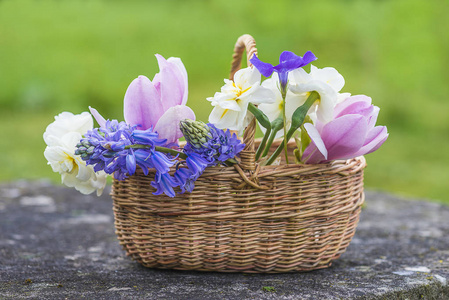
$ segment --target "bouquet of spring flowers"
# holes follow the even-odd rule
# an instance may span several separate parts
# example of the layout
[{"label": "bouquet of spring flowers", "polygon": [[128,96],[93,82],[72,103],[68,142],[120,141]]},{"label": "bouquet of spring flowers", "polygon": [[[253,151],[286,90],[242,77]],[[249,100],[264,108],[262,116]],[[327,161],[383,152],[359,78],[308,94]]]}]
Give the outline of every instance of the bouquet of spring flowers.
[{"label": "bouquet of spring flowers", "polygon": [[[191,192],[195,186],[195,182],[208,167],[219,166],[231,166],[239,163],[239,154],[245,146],[238,137],[254,117],[265,134],[256,152],[256,161],[262,165],[278,164],[280,156],[285,156],[285,163],[310,164],[326,163],[333,160],[351,158],[375,151],[384,143],[388,136],[386,126],[374,126],[380,109],[371,104],[371,98],[362,95],[354,96],[340,92],[344,85],[344,78],[333,68],[318,68],[312,65],[308,74],[303,68],[318,58],[309,50],[302,57],[286,50],[280,55],[279,64],[275,66],[261,61],[255,54],[250,61],[253,65],[235,72],[234,80],[225,80],[225,85],[214,96],[207,99],[214,106],[207,124],[195,120],[195,113],[186,105],[188,93],[187,72],[179,57],[166,59],[160,55],[156,55],[160,69],[151,82],[146,76],[139,76],[129,85],[124,98],[124,121],[107,120],[95,109],[75,115],[66,111],[55,117],[55,121],[48,126],[44,134],[44,139],[47,145],[44,154],[53,171],[60,173],[64,184],[86,194],[96,192],[99,196],[104,189],[107,175],[113,175],[115,179],[122,180],[135,174],[139,167],[146,176],[151,168],[155,170],[152,184],[155,195],[164,194],[172,198],[178,193]],[[295,139],[297,147],[294,152],[295,161],[288,161],[287,144],[290,139]],[[269,150],[275,138],[282,138],[280,145],[272,154]],[[183,136],[186,142],[182,148],[178,140]],[[100,127],[93,128],[93,116]]]}]

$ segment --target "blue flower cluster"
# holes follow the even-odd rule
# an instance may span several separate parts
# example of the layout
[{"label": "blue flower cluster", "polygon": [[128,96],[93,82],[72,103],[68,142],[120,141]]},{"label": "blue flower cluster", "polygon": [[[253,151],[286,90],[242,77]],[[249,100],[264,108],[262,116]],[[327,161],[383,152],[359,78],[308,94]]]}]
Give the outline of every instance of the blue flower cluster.
[{"label": "blue flower cluster", "polygon": [[[206,124],[196,121],[186,121],[181,121],[181,130],[182,130],[187,142],[183,149],[184,153],[188,156],[185,162],[180,162],[174,175],[182,191],[192,192],[194,187],[194,183],[207,167],[219,165],[227,165],[235,163],[237,161],[232,161],[240,152],[246,146],[237,137],[235,133],[231,134],[230,130],[224,131],[217,128],[212,124]],[[194,135],[187,129],[190,125],[203,128]],[[199,140],[205,141],[199,144]]]},{"label": "blue flower cluster", "polygon": [[[109,174],[114,174],[115,179],[122,180],[136,173],[136,165],[142,169],[145,175],[148,175],[149,169],[156,169],[156,175],[155,180],[151,184],[156,187],[164,186],[167,180],[166,178],[170,169],[175,163],[175,159],[169,154],[156,151],[156,146],[163,146],[167,143],[165,139],[159,139],[157,133],[153,132],[151,128],[146,130],[139,130],[123,122],[119,122],[116,120],[109,121],[108,119],[104,127],[98,128],[88,131],[78,145],[75,154],[80,155],[83,160],[89,165],[93,165],[96,172],[102,170]],[[175,194],[172,187],[171,189],[161,189],[173,197]],[[142,147],[135,147],[135,145],[142,145]]]},{"label": "blue flower cluster", "polygon": [[[158,134],[151,129],[143,130],[138,130],[134,127],[116,120],[107,121],[104,126],[88,131],[78,144],[75,154],[79,155],[89,165],[93,165],[95,173],[102,170],[109,174],[114,174],[115,179],[122,180],[134,174],[138,165],[147,176],[150,168],[155,170],[155,177],[151,184],[156,190],[155,195],[165,194],[173,198],[176,194],[174,188],[179,186],[182,194],[186,191],[192,192],[195,182],[204,171],[207,166],[226,165],[237,163],[234,159],[245,146],[237,138],[235,134],[231,135],[229,130],[225,132],[212,125],[194,121],[196,126],[202,126],[201,143],[193,143],[188,134],[184,133],[188,142],[183,149],[183,156],[187,157],[181,161],[170,153],[172,149],[167,149],[166,139],[159,139]],[[170,168],[178,162],[174,176],[169,174]]]}]

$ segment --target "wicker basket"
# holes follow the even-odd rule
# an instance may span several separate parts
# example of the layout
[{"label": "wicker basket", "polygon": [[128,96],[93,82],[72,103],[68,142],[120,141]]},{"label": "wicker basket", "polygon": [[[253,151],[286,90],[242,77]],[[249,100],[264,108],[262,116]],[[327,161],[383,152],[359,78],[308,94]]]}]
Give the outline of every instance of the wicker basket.
[{"label": "wicker basket", "polygon": [[[363,170],[366,164],[363,157],[348,160],[316,165],[300,165],[296,164],[260,167],[254,160],[254,149],[257,144],[254,140],[255,120],[245,130],[244,141],[247,145],[241,154],[241,164],[233,167],[209,167],[196,182],[194,192],[181,194],[173,198],[162,195],[156,196],[152,194],[155,190],[150,184],[154,177],[154,173],[144,176],[142,172],[122,181],[114,180],[112,193],[116,231],[119,240],[129,256],[143,265],[152,268],[207,271],[270,273],[305,271],[329,267],[346,249],[354,235],[364,197],[363,190]],[[244,35],[238,39],[234,52],[231,76],[239,69],[242,54],[245,47],[249,59],[256,51],[254,39],[250,36]],[[289,147],[290,155],[294,148]]]}]

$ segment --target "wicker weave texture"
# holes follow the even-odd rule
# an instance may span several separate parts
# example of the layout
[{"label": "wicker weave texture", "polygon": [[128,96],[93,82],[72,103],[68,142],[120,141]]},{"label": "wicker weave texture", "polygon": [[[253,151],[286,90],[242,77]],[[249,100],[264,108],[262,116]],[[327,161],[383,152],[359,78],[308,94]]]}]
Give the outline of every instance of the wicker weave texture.
[{"label": "wicker weave texture", "polygon": [[152,176],[136,175],[124,181],[114,181],[112,195],[114,202],[115,226],[119,241],[129,255],[146,267],[189,270],[232,272],[282,272],[305,271],[327,267],[344,252],[354,234],[363,200],[363,169],[366,161],[362,157],[346,161],[337,161],[327,165],[288,165],[264,167],[257,170],[258,183],[263,189],[250,188],[233,168],[210,168],[197,180],[194,192],[178,195],[174,198],[153,195],[154,189],[150,186]]}]

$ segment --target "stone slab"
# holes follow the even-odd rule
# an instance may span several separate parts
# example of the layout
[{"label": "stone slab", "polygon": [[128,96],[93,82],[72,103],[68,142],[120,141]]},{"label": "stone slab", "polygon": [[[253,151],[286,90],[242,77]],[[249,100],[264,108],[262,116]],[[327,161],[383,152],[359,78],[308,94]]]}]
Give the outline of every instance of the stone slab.
[{"label": "stone slab", "polygon": [[107,192],[101,197],[80,195],[75,190],[53,185],[44,181],[19,181],[0,185],[0,299],[188,299],[449,299],[449,207],[434,203],[404,199],[383,193],[368,191],[358,230],[346,253],[329,268],[305,273],[281,274],[250,274],[210,273],[147,269],[129,259],[119,245],[114,232],[111,200]]}]

